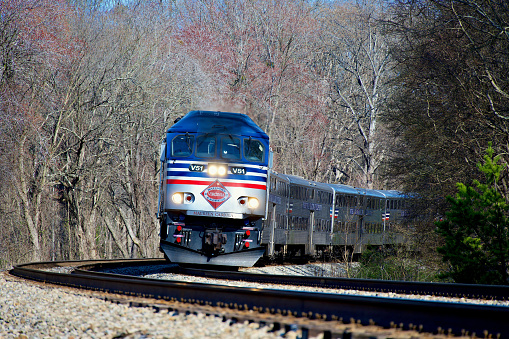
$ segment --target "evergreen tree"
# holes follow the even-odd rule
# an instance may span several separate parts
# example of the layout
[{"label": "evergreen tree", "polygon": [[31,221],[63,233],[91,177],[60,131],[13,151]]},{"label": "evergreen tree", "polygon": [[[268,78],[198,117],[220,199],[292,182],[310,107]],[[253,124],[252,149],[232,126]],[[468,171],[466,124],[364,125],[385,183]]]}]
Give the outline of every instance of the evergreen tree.
[{"label": "evergreen tree", "polygon": [[509,205],[506,199],[501,193],[498,181],[507,164],[498,164],[500,156],[493,157],[494,152],[490,144],[484,157],[484,164],[477,163],[478,168],[484,175],[486,181],[485,185],[474,179],[475,187],[457,183],[458,191],[455,198],[448,195],[447,199],[450,204],[450,209],[446,214],[446,218],[436,223],[438,233],[443,237],[445,242],[443,246],[438,248],[438,252],[443,256],[443,260],[449,264],[449,270],[441,277],[452,278],[455,282],[462,283],[495,284],[508,284],[509,242],[509,221],[508,217]]}]

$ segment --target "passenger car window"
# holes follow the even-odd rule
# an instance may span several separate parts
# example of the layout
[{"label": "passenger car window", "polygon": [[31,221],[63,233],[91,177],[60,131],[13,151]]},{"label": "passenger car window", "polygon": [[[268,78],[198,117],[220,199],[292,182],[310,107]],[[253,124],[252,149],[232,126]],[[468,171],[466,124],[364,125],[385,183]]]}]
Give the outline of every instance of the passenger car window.
[{"label": "passenger car window", "polygon": [[231,137],[227,137],[222,137],[221,140],[221,157],[225,159],[240,159],[241,155],[241,146],[240,139]]},{"label": "passenger car window", "polygon": [[253,139],[249,138],[251,139],[244,139],[244,157],[249,161],[259,162],[263,162],[264,158],[264,147],[262,143],[258,140]]},{"label": "passenger car window", "polygon": [[191,155],[193,150],[194,142],[194,136],[190,135],[178,135],[172,140],[171,149],[171,155],[174,157],[187,157]]},{"label": "passenger car window", "polygon": [[215,136],[203,135],[197,137],[196,156],[199,157],[206,157],[210,158],[215,156],[216,143],[216,139]]}]

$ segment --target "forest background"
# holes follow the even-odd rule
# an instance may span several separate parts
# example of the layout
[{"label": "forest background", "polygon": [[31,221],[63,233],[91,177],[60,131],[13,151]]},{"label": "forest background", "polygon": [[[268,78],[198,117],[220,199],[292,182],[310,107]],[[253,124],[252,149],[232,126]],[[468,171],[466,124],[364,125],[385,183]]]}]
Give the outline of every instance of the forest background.
[{"label": "forest background", "polygon": [[[481,176],[475,165],[482,160],[490,141],[502,164],[509,160],[509,6],[505,0],[396,0],[390,1],[262,0],[112,1],[90,0],[0,0],[0,268],[27,261],[103,258],[158,257],[158,222],[156,218],[160,141],[175,119],[194,109],[235,111],[250,115],[270,136],[277,171],[313,180],[378,189],[398,189],[419,194],[422,207],[414,212],[427,216],[412,229],[414,245],[431,263],[441,242],[435,231],[434,221],[445,213],[447,195],[454,194],[457,182],[470,183]],[[507,202],[507,174],[502,174],[498,186]]]}]

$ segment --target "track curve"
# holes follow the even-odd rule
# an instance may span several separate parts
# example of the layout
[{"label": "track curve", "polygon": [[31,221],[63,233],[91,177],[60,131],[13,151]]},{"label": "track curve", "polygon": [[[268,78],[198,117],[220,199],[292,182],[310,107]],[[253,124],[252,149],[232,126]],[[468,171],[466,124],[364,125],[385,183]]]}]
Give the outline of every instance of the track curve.
[{"label": "track curve", "polygon": [[193,275],[202,277],[233,280],[248,281],[262,283],[272,283],[303,286],[310,286],[324,288],[347,289],[377,292],[388,292],[409,294],[439,296],[465,298],[476,298],[490,300],[509,300],[509,286],[439,283],[382,280],[370,279],[340,278],[279,275],[259,274],[236,272],[227,272],[183,267],[178,271],[182,274]]},{"label": "track curve", "polygon": [[[402,323],[406,327],[416,327],[426,332],[436,333],[442,329],[448,329],[451,334],[460,335],[465,333],[490,334],[494,336],[509,337],[509,307],[486,305],[461,304],[420,300],[411,300],[305,292],[233,287],[198,283],[191,283],[144,278],[92,271],[89,269],[115,265],[163,265],[165,260],[118,260],[100,261],[35,263],[20,265],[13,268],[10,273],[19,277],[51,283],[115,293],[179,301],[202,305],[215,305],[237,309],[254,310],[270,313],[286,314],[331,320],[350,319],[363,324],[375,323],[386,328]],[[47,268],[81,266],[70,273],[58,273]]]}]

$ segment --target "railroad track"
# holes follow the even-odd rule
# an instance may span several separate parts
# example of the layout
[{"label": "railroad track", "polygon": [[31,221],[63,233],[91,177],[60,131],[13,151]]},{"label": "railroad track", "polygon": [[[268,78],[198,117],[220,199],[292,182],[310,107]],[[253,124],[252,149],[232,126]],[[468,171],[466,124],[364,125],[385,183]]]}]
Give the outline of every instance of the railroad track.
[{"label": "railroad track", "polygon": [[[219,306],[226,310],[251,311],[275,317],[290,316],[298,318],[327,320],[331,329],[346,323],[355,324],[374,324],[386,328],[396,327],[432,333],[447,333],[455,335],[468,335],[509,337],[509,307],[420,300],[397,299],[309,292],[234,287],[217,285],[142,278],[133,276],[126,276],[96,271],[110,269],[114,267],[164,265],[165,260],[114,260],[110,261],[61,262],[27,264],[14,267],[10,274],[29,279],[113,293],[184,302],[200,307]],[[345,287],[373,291],[401,291],[431,295],[480,296],[485,298],[507,300],[508,287],[478,285],[430,284],[327,278],[292,277],[245,274],[236,272],[223,272],[205,271],[181,267],[182,273],[227,279],[291,284],[341,288]],[[71,273],[60,273],[47,269],[58,267],[63,268],[77,266]],[[334,337],[333,330],[324,332],[326,337]],[[351,328],[339,326],[339,331]]]}]

